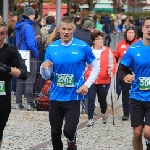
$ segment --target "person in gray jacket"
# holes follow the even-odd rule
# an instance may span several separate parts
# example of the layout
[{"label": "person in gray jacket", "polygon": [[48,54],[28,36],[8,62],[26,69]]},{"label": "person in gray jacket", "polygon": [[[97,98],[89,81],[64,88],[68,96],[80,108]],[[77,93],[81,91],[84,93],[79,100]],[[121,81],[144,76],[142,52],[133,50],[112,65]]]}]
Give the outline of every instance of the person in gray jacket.
[{"label": "person in gray jacket", "polygon": [[23,107],[22,104],[22,95],[25,85],[25,94],[27,101],[27,110],[33,110],[34,106],[35,106],[33,100],[33,89],[36,77],[37,67],[37,59],[39,55],[38,48],[38,46],[35,33],[33,27],[33,23],[35,16],[35,12],[33,8],[29,7],[27,8],[26,8],[23,14],[21,21],[16,23],[15,27],[16,31],[16,45],[19,50],[30,50],[31,54],[30,63],[30,72],[27,73],[27,79],[25,82],[20,79],[19,78],[17,82],[16,93],[16,109],[20,109]]}]

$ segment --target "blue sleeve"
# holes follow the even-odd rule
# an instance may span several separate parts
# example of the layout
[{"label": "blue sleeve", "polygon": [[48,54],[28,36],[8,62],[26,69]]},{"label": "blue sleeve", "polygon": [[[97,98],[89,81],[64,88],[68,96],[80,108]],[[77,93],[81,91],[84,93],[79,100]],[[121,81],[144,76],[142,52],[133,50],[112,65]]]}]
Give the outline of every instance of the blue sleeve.
[{"label": "blue sleeve", "polygon": [[132,51],[129,47],[128,49],[124,55],[121,61],[121,64],[125,65],[127,67],[131,67],[132,54],[131,56],[132,52]]},{"label": "blue sleeve", "polygon": [[46,49],[46,51],[44,61],[48,60],[51,61],[50,52],[50,47],[49,45]]},{"label": "blue sleeve", "polygon": [[29,24],[27,24],[27,26],[26,24],[24,28],[26,28],[25,31],[26,44],[28,49],[32,51],[30,52],[34,55],[33,56],[37,58],[39,54],[38,53],[38,48],[37,41],[35,37],[35,33],[33,27]]},{"label": "blue sleeve", "polygon": [[87,62],[89,64],[93,63],[92,62],[95,58],[94,54],[93,54],[92,50],[89,45],[86,45],[85,48],[85,62]]}]

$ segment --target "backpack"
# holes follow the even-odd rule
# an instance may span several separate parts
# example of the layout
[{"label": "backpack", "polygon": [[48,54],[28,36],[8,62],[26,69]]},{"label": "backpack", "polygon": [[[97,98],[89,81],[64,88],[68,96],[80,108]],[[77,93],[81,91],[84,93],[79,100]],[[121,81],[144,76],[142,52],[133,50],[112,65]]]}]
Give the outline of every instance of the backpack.
[{"label": "backpack", "polygon": [[37,111],[48,111],[49,109],[50,102],[49,95],[49,90],[51,85],[51,81],[50,80],[46,80],[40,93],[36,99],[35,102]]},{"label": "backpack", "polygon": [[25,25],[26,24],[28,23],[26,23],[22,25],[20,30],[20,34],[19,37],[20,35],[19,40],[18,47],[16,44],[16,29],[14,29],[14,31],[10,34],[9,39],[8,41],[11,46],[15,46],[19,48],[20,48],[21,41],[22,37],[22,30]]}]

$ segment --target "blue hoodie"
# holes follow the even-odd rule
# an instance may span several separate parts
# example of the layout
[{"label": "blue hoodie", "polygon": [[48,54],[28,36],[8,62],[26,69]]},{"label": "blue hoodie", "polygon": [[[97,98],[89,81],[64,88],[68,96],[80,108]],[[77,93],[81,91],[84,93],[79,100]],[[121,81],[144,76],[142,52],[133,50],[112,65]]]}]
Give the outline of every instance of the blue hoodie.
[{"label": "blue hoodie", "polygon": [[[25,18],[21,18],[23,19],[19,22],[17,22],[15,26],[14,26],[16,30],[16,46],[18,46],[20,34],[21,29],[22,31],[22,37],[20,46],[19,50],[30,50],[33,57],[36,58],[37,58],[39,54],[38,51],[37,39],[36,41],[34,30],[32,24],[33,22],[30,20]],[[22,27],[23,25],[23,29]]]}]

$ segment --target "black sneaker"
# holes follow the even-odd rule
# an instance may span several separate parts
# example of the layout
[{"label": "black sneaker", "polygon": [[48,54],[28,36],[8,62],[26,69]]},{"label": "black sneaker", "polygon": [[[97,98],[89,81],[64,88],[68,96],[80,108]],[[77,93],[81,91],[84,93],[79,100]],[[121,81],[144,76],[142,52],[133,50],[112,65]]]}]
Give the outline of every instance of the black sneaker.
[{"label": "black sneaker", "polygon": [[21,109],[25,107],[21,105],[23,104],[16,104],[15,109]]},{"label": "black sneaker", "polygon": [[129,116],[124,115],[122,118],[123,121],[125,121],[129,119]]}]

